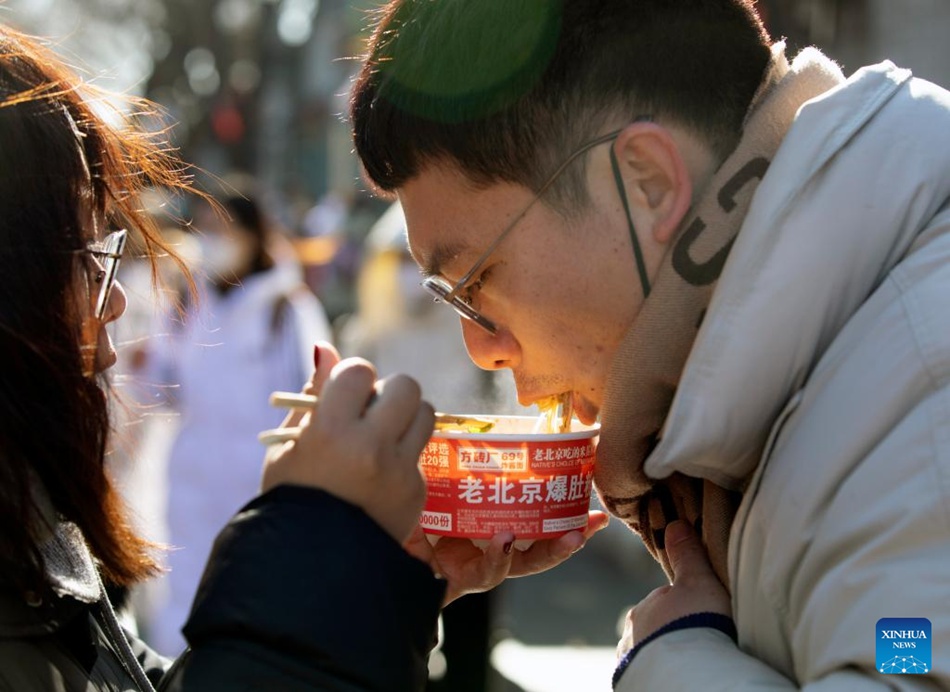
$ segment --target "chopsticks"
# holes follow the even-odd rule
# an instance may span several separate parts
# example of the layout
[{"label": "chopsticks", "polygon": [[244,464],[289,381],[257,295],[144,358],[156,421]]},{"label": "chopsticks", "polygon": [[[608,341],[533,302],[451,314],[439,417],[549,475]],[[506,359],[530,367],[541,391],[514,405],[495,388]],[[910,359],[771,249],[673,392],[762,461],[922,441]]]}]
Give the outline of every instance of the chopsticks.
[{"label": "chopsticks", "polygon": [[[435,412],[435,430],[458,430],[476,432],[486,432],[494,426],[494,421],[488,419]],[[269,400],[271,405],[280,408],[303,410],[312,410],[319,404],[318,396],[292,392],[276,391],[271,394]],[[302,430],[301,426],[266,430],[258,434],[258,440],[265,445],[275,444],[297,439]]]}]

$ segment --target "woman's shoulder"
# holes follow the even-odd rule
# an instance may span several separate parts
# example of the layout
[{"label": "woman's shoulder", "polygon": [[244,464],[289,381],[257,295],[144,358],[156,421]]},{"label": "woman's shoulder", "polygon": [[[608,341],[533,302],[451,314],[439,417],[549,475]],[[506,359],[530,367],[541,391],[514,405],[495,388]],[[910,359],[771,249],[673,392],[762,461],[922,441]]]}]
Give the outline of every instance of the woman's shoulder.
[{"label": "woman's shoulder", "polygon": [[[85,645],[73,634],[83,629],[77,628],[78,618],[88,618],[88,605],[69,599],[55,599],[49,603],[40,601],[29,605],[18,596],[4,591],[0,596],[0,692],[49,692],[56,690],[89,689],[89,670],[83,668],[75,652],[68,649],[65,642],[74,641],[82,650],[93,651],[92,630]],[[88,662],[90,670],[95,661],[94,654]]]}]

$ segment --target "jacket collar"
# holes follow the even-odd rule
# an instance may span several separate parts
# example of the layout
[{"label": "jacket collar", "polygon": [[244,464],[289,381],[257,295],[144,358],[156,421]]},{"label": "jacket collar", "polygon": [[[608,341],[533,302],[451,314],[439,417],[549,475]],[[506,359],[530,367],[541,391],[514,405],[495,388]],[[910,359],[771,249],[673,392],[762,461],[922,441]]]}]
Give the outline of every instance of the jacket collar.
[{"label": "jacket collar", "polygon": [[34,487],[34,494],[43,516],[53,529],[40,547],[46,574],[46,587],[43,592],[30,593],[25,598],[13,589],[0,589],[0,636],[27,636],[51,633],[101,598],[101,586],[94,561],[80,529],[73,523],[55,519],[56,514],[42,486],[38,482]]},{"label": "jacket collar", "polygon": [[[880,115],[912,75],[888,62],[859,70],[847,82],[804,104],[758,189],[728,260],[683,374],[660,440],[644,466],[649,477],[664,478],[677,471],[735,489],[740,488],[757,464],[771,426],[790,396],[801,387],[832,339],[905,253],[918,232],[950,192],[950,161],[934,156],[919,168],[901,167],[899,177],[878,170],[881,162],[894,157],[893,133],[904,127],[928,127],[936,148],[949,146],[945,118],[919,118],[916,123],[901,123],[902,116],[920,112],[903,104]],[[872,185],[880,186],[877,206]],[[921,197],[922,204],[903,204]]]}]

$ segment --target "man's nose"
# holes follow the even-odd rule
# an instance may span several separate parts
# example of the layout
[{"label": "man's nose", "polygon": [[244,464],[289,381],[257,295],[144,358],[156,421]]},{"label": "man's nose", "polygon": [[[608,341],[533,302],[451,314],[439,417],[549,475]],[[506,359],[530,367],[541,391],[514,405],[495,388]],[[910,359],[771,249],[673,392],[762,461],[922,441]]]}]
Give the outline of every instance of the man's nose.
[{"label": "man's nose", "polygon": [[503,326],[499,325],[495,334],[490,333],[470,320],[460,317],[463,339],[470,358],[478,367],[487,370],[514,369],[520,361],[520,348],[517,341],[508,329]]}]

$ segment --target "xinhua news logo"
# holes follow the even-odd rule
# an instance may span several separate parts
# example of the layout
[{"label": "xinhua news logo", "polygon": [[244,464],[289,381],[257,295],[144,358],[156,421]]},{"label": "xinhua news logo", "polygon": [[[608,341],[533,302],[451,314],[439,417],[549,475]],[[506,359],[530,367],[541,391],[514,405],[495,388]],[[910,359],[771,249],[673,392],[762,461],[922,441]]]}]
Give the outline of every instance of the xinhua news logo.
[{"label": "xinhua news logo", "polygon": [[932,665],[931,622],[924,618],[882,618],[876,624],[876,667],[881,674],[925,674],[930,672]]}]

